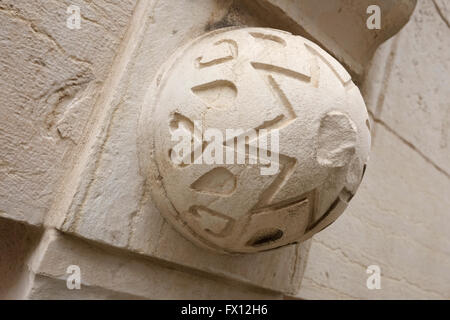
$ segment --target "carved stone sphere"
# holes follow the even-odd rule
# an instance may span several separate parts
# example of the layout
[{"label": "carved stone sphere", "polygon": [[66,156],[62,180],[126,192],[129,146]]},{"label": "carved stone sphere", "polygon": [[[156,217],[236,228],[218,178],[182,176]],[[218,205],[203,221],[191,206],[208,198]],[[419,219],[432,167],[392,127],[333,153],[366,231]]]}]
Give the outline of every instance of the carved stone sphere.
[{"label": "carved stone sphere", "polygon": [[314,43],[300,36],[269,28],[227,28],[213,31],[197,38],[175,52],[161,68],[150,87],[142,108],[139,126],[139,155],[142,172],[146,179],[154,203],[171,225],[187,238],[199,245],[223,253],[249,253],[272,249],[306,240],[333,222],[344,210],[360,184],[367,163],[370,146],[370,131],[367,111],[362,96],[347,72],[335,59]]}]

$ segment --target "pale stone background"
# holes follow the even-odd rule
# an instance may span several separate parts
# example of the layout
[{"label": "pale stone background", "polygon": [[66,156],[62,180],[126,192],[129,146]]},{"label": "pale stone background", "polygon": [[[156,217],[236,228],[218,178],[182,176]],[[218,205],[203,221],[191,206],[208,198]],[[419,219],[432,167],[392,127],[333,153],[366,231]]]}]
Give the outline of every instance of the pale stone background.
[{"label": "pale stone background", "polygon": [[[0,1],[0,71],[0,278],[0,298],[235,298],[278,299],[288,295],[306,299],[399,298],[450,299],[450,135],[450,100],[449,77],[450,68],[449,5],[445,0],[420,0],[410,21],[402,31],[379,49],[361,87],[371,115],[373,139],[371,158],[363,183],[346,212],[331,226],[306,243],[260,254],[237,257],[220,256],[195,247],[166,224],[152,204],[137,166],[136,129],[140,106],[148,85],[161,63],[181,45],[208,30],[233,24],[270,27],[282,27],[238,7],[235,1],[124,1],[88,0],[75,2],[81,7],[82,25],[80,30],[66,29],[67,6],[75,1]],[[80,265],[82,273],[82,290],[67,290],[66,285],[66,267],[72,264]],[[382,273],[382,290],[368,290],[366,268],[373,264],[380,265]]]},{"label": "pale stone background", "polygon": [[[450,121],[450,32],[449,27],[450,7],[447,1],[418,1],[416,9],[407,25],[393,38],[386,43],[378,50],[366,79],[363,92],[372,120],[372,148],[369,165],[361,186],[346,212],[329,228],[314,236],[301,288],[297,296],[308,299],[319,298],[341,299],[364,298],[385,298],[450,299],[450,137],[449,133]],[[381,266],[381,290],[368,290],[366,286],[366,267],[373,264]]]}]

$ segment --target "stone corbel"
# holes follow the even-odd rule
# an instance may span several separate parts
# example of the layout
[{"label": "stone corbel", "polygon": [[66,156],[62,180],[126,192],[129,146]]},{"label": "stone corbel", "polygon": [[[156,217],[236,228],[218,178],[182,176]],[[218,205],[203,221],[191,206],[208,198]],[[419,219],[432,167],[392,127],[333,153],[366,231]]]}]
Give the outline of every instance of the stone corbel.
[{"label": "stone corbel", "polygon": [[[372,1],[381,7],[381,30],[368,30],[366,26],[368,1],[240,1],[140,1],[115,67],[96,106],[92,124],[65,180],[63,195],[47,219],[47,224],[67,233],[163,261],[177,267],[193,269],[272,290],[292,294],[298,290],[308,249],[304,241],[330,224],[341,214],[356,191],[363,176],[370,146],[370,136],[367,111],[357,83],[378,45],[395,34],[408,19],[416,1]],[[197,141],[196,130],[198,121],[205,127],[214,128],[223,133],[227,129],[253,129],[256,133],[279,129],[279,170],[273,175],[260,175],[260,169],[268,168],[269,163],[254,167],[243,164],[218,165],[174,163],[172,132],[190,132],[193,140]],[[257,254],[226,255],[232,253],[250,253],[264,251]]]}]

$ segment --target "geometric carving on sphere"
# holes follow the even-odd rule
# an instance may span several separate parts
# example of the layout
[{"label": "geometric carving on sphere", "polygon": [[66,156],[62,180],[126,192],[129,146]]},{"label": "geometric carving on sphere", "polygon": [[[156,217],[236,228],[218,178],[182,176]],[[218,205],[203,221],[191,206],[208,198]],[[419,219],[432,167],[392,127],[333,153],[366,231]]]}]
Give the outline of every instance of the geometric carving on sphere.
[{"label": "geometric carving on sphere", "polygon": [[[366,107],[358,89],[345,69],[332,57],[318,46],[305,38],[282,31],[265,28],[224,28],[202,35],[174,53],[161,68],[150,88],[142,109],[139,125],[139,158],[142,171],[147,177],[153,200],[163,216],[185,237],[200,246],[222,253],[249,253],[273,249],[305,240],[332,223],[343,211],[359,186],[368,157],[370,146],[370,133],[366,123],[368,117]],[[173,134],[190,133],[186,144],[190,150],[181,157],[173,157],[179,150]],[[224,160],[227,153],[234,162],[208,163],[203,161],[206,155],[213,155]],[[228,129],[241,129],[240,133],[230,137],[226,136]],[[212,130],[214,138],[205,139],[207,130]],[[269,174],[261,174],[273,165],[275,170]],[[235,148],[240,138],[244,148]],[[173,159],[187,160],[180,164]]]},{"label": "geometric carving on sphere", "polygon": [[354,153],[357,140],[357,130],[351,119],[343,113],[338,111],[332,111],[321,117],[318,138],[318,143],[317,160],[319,164],[331,167],[342,167],[349,163]]}]

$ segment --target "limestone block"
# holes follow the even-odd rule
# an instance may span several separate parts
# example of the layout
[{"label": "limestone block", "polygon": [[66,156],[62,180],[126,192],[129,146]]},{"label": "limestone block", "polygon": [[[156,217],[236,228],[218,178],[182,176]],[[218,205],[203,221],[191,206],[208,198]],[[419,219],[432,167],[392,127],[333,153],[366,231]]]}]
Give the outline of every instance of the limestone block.
[{"label": "limestone block", "polygon": [[48,220],[48,224],[78,236],[125,249],[200,271],[218,275],[241,282],[283,292],[295,292],[299,286],[308,249],[308,244],[286,246],[278,250],[240,257],[229,257],[213,253],[193,245],[167,224],[155,206],[145,185],[145,175],[139,172],[137,144],[137,127],[140,109],[148,88],[158,69],[171,54],[184,44],[218,24],[229,11],[224,2],[204,1],[143,1],[129,33],[129,40],[113,69],[117,80],[108,86],[110,96],[104,99],[100,113],[96,116],[98,122],[80,155],[70,163],[73,167],[66,181],[59,200]]},{"label": "limestone block", "polygon": [[434,0],[433,3],[438,13],[443,20],[444,23],[448,25],[446,26],[450,26],[450,22],[449,24],[450,18],[450,7],[449,3],[444,0]]},{"label": "limestone block", "polygon": [[[283,21],[286,27],[313,40],[330,52],[356,76],[361,78],[377,47],[386,40],[394,35],[406,24],[416,5],[417,0],[364,0],[356,1],[334,0],[323,1],[307,0],[259,0],[257,1],[246,1],[256,14],[265,19]],[[368,29],[366,22],[370,15],[366,9],[372,5],[380,7],[380,29]]]},{"label": "limestone block", "polygon": [[411,20],[399,34],[395,45],[392,49],[393,59],[387,71],[389,74],[384,85],[383,96],[375,116],[396,132],[408,143],[412,145],[433,164],[449,176],[450,172],[450,91],[449,87],[450,59],[450,53],[448,49],[450,47],[449,26],[444,14],[445,6],[441,9],[431,1],[419,1],[416,11]]},{"label": "limestone block", "polygon": [[120,1],[112,3],[101,1],[77,1],[82,16],[80,29],[72,30],[66,27],[67,9],[74,1],[1,1],[0,6],[0,19],[2,27],[0,34],[0,65],[1,73],[0,94],[0,216],[33,224],[41,224],[55,197],[59,182],[72,149],[80,142],[99,91],[99,83],[105,80],[107,73],[127,27],[134,5],[133,1]]},{"label": "limestone block", "polygon": [[[370,147],[370,134],[367,125],[368,117],[362,96],[344,68],[317,45],[299,36],[268,28],[232,28],[213,31],[193,40],[170,57],[155,77],[142,108],[139,136],[139,148],[142,171],[146,175],[153,199],[164,216],[185,236],[199,245],[224,253],[247,253],[271,249],[304,240],[329,225],[341,214],[360,183]],[[229,130],[238,130],[231,135]]]},{"label": "limestone block", "polygon": [[[298,296],[302,298],[311,299],[446,299],[450,299],[450,275],[448,271],[450,267],[450,223],[448,219],[450,180],[413,149],[382,125],[376,124],[376,134],[367,171],[359,190],[343,216],[331,226],[313,238],[306,268]],[[365,270],[371,265],[378,265],[381,269],[381,290],[369,290],[366,286],[368,275]]]},{"label": "limestone block", "polygon": [[[34,280],[28,291],[26,298],[31,299],[192,299],[279,299],[283,296],[279,294],[209,276],[204,274],[194,273],[190,270],[178,270],[171,265],[162,265],[150,260],[120,251],[97,247],[84,241],[61,234],[53,230],[49,230],[44,237],[40,246],[40,254],[31,266],[34,273]],[[80,272],[80,289],[69,290],[66,282],[70,274],[66,271],[69,265],[78,265]]]}]

